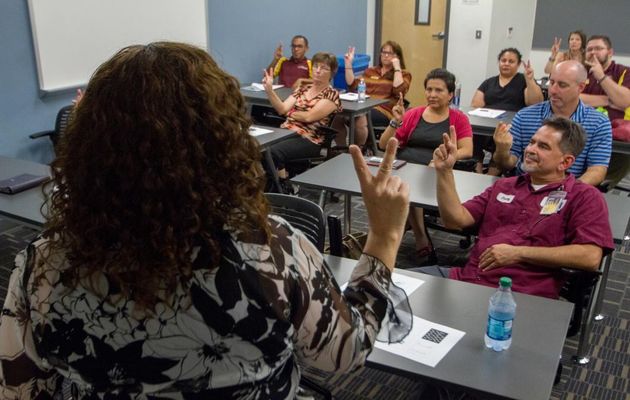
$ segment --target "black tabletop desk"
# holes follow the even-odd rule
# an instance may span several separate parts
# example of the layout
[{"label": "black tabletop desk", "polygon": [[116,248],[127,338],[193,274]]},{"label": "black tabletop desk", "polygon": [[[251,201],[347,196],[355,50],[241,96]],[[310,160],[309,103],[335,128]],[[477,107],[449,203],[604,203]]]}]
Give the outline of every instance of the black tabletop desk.
[{"label": "black tabletop desk", "polygon": [[[375,348],[368,358],[369,366],[406,376],[417,377],[442,384],[454,386],[477,394],[482,398],[545,400],[549,399],[557,367],[562,350],[573,307],[571,303],[518,293],[514,294],[517,307],[511,348],[506,351],[498,353],[485,348],[483,341],[487,319],[488,300],[496,289],[397,269],[397,273],[411,275],[426,282],[409,296],[411,308],[415,316],[465,332],[464,336],[434,368],[394,354]],[[324,255],[327,262],[340,285],[347,282],[356,261],[332,256]]]},{"label": "black tabletop desk", "polygon": [[[0,193],[0,214],[25,222],[36,225],[43,225],[44,219],[41,213],[40,208],[43,203],[43,195],[41,185],[16,194],[9,195]],[[26,173],[37,175],[50,175],[50,169],[48,165],[41,164],[29,161],[0,156],[0,180],[10,178],[14,176]]]},{"label": "black tabletop desk", "polygon": [[[290,179],[295,183],[320,189],[343,193],[345,197],[344,228],[346,233],[350,231],[351,223],[351,205],[350,196],[355,195],[361,195],[360,185],[354,169],[351,156],[347,154],[342,154]],[[436,186],[436,178],[435,169],[423,165],[408,163],[398,170],[394,170],[391,174],[399,176],[410,185],[410,199],[411,205],[433,209],[437,209]],[[454,171],[456,185],[459,196],[462,202],[470,199],[492,184],[497,178],[492,176],[461,171]],[[377,171],[377,167],[370,167],[373,174]]]},{"label": "black tabletop desk", "polygon": [[[387,99],[368,98],[365,102],[360,103],[355,101],[350,101],[342,100],[342,115],[346,115],[350,118],[349,137],[349,143],[354,143],[355,127],[354,118],[359,115],[367,112],[372,108],[381,104],[388,103]],[[265,91],[257,91],[241,88],[240,91],[248,103],[255,105],[271,106]],[[377,148],[371,119],[367,117],[368,125],[368,133],[372,141],[372,149],[376,154]],[[293,89],[284,87],[275,90],[282,101],[291,95]]]}]

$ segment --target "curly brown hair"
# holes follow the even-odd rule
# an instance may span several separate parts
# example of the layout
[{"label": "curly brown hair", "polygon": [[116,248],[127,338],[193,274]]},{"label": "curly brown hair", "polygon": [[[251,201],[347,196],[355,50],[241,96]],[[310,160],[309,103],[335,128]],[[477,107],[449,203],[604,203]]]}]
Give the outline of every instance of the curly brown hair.
[{"label": "curly brown hair", "polygon": [[263,194],[264,174],[260,164],[260,148],[248,132],[251,122],[245,113],[245,104],[236,79],[222,70],[204,50],[189,45],[169,42],[158,42],[147,45],[134,45],[121,50],[96,70],[89,83],[66,134],[61,139],[57,157],[52,165],[54,190],[47,200],[49,207],[45,232],[53,249],[64,251],[71,267],[65,277],[71,286],[95,273],[104,273],[125,295],[143,307],[152,308],[164,293],[172,293],[176,286],[187,281],[192,272],[191,258],[195,247],[206,244],[215,266],[222,254],[221,238],[229,231],[255,236],[261,240],[269,242],[270,230],[267,220],[267,205]]}]

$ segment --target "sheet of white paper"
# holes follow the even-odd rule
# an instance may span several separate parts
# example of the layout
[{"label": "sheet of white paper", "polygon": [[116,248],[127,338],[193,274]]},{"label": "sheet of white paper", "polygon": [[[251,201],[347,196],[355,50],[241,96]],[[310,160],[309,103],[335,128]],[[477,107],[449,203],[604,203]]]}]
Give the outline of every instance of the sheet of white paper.
[{"label": "sheet of white paper", "polygon": [[[408,297],[419,287],[426,281],[423,280],[394,272],[392,275],[392,282],[404,290]],[[347,287],[347,283],[346,283],[339,288],[343,291]],[[393,305],[395,307],[398,303]]]},{"label": "sheet of white paper", "polygon": [[470,110],[467,114],[482,117],[493,118],[497,118],[504,114],[505,114],[506,111],[502,110],[486,108],[475,108],[477,109]]},{"label": "sheet of white paper", "polygon": [[[263,83],[255,82],[249,86],[243,87],[244,90],[257,91],[265,91]],[[273,91],[284,86],[282,85],[272,85]]]},{"label": "sheet of white paper", "polygon": [[429,366],[434,368],[439,362],[455,345],[466,333],[461,331],[414,316],[412,329],[408,336],[400,343],[388,344],[380,342],[375,342],[375,347]]},{"label": "sheet of white paper", "polygon": [[272,130],[266,129],[253,126],[252,125],[249,129],[249,134],[252,136],[257,136],[268,133],[272,133],[274,131]]},{"label": "sheet of white paper", "polygon": [[[339,95],[339,96],[341,100],[352,101],[358,101],[358,94],[353,92],[347,92]],[[366,94],[366,98],[368,98],[371,96],[367,95]]]}]

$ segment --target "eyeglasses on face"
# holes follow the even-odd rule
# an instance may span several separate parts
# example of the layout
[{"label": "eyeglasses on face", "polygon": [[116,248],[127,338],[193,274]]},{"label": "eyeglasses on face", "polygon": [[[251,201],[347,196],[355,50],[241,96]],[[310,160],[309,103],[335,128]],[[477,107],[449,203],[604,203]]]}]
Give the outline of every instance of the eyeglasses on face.
[{"label": "eyeglasses on face", "polygon": [[594,52],[598,51],[607,50],[607,48],[603,46],[594,46],[592,47],[588,47],[586,48],[586,52]]},{"label": "eyeglasses on face", "polygon": [[381,50],[380,54],[384,56],[392,56],[396,54],[393,52],[382,50]]},{"label": "eyeglasses on face", "polygon": [[322,64],[314,64],[313,67],[314,70],[319,70],[317,69],[324,71],[331,71],[331,68],[326,65]]},{"label": "eyeglasses on face", "polygon": [[291,44],[291,48],[304,48],[304,45],[302,44]]}]

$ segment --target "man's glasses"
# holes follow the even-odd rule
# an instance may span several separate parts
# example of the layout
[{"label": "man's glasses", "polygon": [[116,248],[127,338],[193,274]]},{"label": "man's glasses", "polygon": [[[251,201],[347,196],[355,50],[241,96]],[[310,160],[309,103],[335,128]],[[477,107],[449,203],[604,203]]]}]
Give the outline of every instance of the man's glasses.
[{"label": "man's glasses", "polygon": [[586,48],[586,52],[594,52],[598,51],[607,50],[607,48],[605,47],[599,46],[595,46],[597,47],[588,47]]},{"label": "man's glasses", "polygon": [[295,45],[293,44],[292,43],[291,48],[304,48],[304,45],[300,44]]}]

